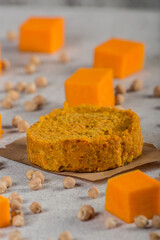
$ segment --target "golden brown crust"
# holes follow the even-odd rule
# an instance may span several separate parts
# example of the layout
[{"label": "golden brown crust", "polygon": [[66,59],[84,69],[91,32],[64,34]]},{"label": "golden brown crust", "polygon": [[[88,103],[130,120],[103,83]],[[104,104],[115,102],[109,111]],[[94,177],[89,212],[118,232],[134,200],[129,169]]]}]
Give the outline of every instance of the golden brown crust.
[{"label": "golden brown crust", "polygon": [[131,161],[142,153],[143,142],[139,118],[135,113],[130,110],[119,110],[115,108],[109,108],[105,107],[99,108],[95,106],[85,105],[74,107],[68,107],[66,104],[63,109],[56,109],[44,117],[41,117],[39,122],[36,123],[29,128],[27,132],[27,151],[29,160],[33,163],[40,166],[45,169],[53,171],[97,172],[122,166],[126,163]]}]

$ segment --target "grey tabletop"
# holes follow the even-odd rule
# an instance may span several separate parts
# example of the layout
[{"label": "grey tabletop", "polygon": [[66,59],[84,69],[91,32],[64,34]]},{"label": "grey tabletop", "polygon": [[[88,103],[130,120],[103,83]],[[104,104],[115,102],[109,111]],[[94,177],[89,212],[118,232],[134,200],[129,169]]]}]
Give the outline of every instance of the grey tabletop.
[{"label": "grey tabletop", "polygon": [[[3,127],[6,133],[0,141],[0,145],[3,146],[25,135],[17,133],[15,129],[11,128],[11,119],[15,114],[19,114],[31,124],[37,121],[40,116],[50,112],[53,108],[62,106],[65,99],[64,92],[64,81],[69,76],[78,68],[83,67],[91,67],[93,60],[93,50],[95,46],[111,37],[120,37],[144,42],[146,46],[146,60],[144,69],[140,72],[125,79],[122,83],[128,88],[131,82],[137,78],[142,79],[144,83],[144,87],[142,91],[125,94],[124,108],[130,108],[140,116],[143,135],[145,141],[155,144],[160,149],[160,100],[153,97],[153,87],[160,84],[160,13],[155,11],[131,10],[122,9],[118,10],[105,8],[51,8],[44,7],[41,10],[36,7],[4,7],[0,6],[0,39],[2,51],[2,58],[6,58],[10,59],[12,65],[11,69],[0,77],[0,99],[4,98],[3,85],[6,81],[11,81],[15,84],[20,81],[32,82],[38,76],[47,76],[50,85],[44,89],[39,90],[33,94],[22,94],[19,100],[15,102],[14,108],[9,110],[0,109],[2,116]],[[64,177],[49,173],[44,172],[46,179],[42,189],[38,191],[31,191],[28,186],[25,174],[29,167],[19,163],[0,157],[0,176],[9,175],[13,177],[13,186],[3,195],[8,197],[11,192],[15,191],[21,194],[24,200],[23,209],[25,216],[25,226],[20,229],[25,239],[44,240],[48,238],[57,239],[59,234],[63,231],[67,230],[71,231],[75,240],[90,240],[115,239],[122,240],[149,239],[148,235],[151,229],[141,230],[136,228],[134,224],[126,224],[120,221],[120,226],[112,230],[106,230],[104,226],[104,221],[108,213],[104,212],[105,194],[107,180],[101,181],[94,184],[99,187],[101,193],[99,198],[91,200],[87,197],[87,192],[93,183],[77,179],[77,186],[73,189],[65,190],[62,185],[62,181]],[[70,62],[66,64],[59,63],[58,59],[59,53],[51,55],[39,54],[39,56],[43,62],[34,74],[30,75],[25,75],[24,66],[28,63],[31,53],[23,53],[18,51],[18,42],[9,43],[5,40],[6,33],[9,29],[13,29],[17,31],[20,24],[26,17],[33,15],[44,15],[48,16],[59,15],[66,17],[66,44],[65,48],[70,58]],[[41,110],[29,113],[24,111],[24,102],[33,98],[37,93],[42,94],[46,97],[47,101],[46,105]],[[93,206],[97,214],[93,220],[86,222],[80,222],[76,217],[78,209],[82,204],[89,204]],[[159,172],[159,163],[142,167],[141,170],[153,177],[157,176]],[[33,200],[42,203],[43,211],[41,214],[34,215],[30,213],[29,206]],[[0,238],[4,239],[8,239],[9,232],[15,228],[12,227],[1,229]],[[120,82],[115,79],[114,84]]]}]

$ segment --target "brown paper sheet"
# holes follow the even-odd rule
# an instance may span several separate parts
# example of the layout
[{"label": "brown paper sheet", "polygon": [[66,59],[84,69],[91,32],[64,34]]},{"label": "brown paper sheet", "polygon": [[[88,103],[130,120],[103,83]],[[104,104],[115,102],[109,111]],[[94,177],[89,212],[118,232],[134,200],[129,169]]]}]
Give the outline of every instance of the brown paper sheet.
[{"label": "brown paper sheet", "polygon": [[[140,157],[139,157],[126,165],[125,166],[114,169],[101,172],[94,173],[90,173],[62,172],[57,172],[53,174],[56,174],[68,176],[72,176],[83,179],[91,181],[96,181],[106,179],[111,177],[115,175],[144,165],[149,163],[153,163],[159,161],[160,161],[160,150],[156,149],[157,148],[153,145],[148,143],[144,143],[143,150],[143,152]],[[26,138],[21,138],[7,145],[6,148],[0,148],[0,156],[16,161],[21,163],[41,169],[40,167],[31,163],[30,162],[27,157],[26,146]]]}]

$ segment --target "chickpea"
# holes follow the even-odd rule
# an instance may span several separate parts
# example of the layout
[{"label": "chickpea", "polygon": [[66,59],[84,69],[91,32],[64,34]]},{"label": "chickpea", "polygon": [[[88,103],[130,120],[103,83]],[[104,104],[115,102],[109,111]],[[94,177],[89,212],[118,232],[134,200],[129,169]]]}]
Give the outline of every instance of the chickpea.
[{"label": "chickpea", "polygon": [[35,83],[29,83],[26,88],[26,92],[28,93],[32,93],[36,92],[36,87]]},{"label": "chickpea", "polygon": [[8,97],[6,97],[2,100],[1,104],[2,108],[6,109],[10,109],[13,108],[13,104],[12,100]]},{"label": "chickpea", "polygon": [[30,209],[33,213],[37,214],[35,213],[38,213],[42,212],[42,206],[37,202],[32,202],[32,204],[30,205]]},{"label": "chickpea", "polygon": [[12,231],[9,235],[9,240],[22,240],[22,236],[20,232],[17,230]]},{"label": "chickpea", "polygon": [[48,81],[47,78],[42,76],[43,77],[39,77],[35,79],[35,83],[37,87],[46,87],[48,85]]},{"label": "chickpea", "polygon": [[7,188],[8,188],[12,186],[12,178],[9,176],[3,176],[5,177],[1,177],[1,182],[4,182],[6,184]]},{"label": "chickpea", "polygon": [[134,80],[130,87],[131,90],[134,91],[138,91],[142,89],[143,88],[143,84],[142,80],[138,79],[137,79],[135,80]]},{"label": "chickpea", "polygon": [[22,206],[20,202],[18,200],[14,199],[10,202],[10,207],[12,211],[20,210]]},{"label": "chickpea", "polygon": [[38,95],[34,97],[33,100],[36,104],[40,107],[44,105],[46,101],[44,97],[40,95]]},{"label": "chickpea", "polygon": [[154,89],[154,96],[156,97],[160,97],[160,86],[156,86]]},{"label": "chickpea", "polygon": [[30,126],[28,122],[24,120],[22,120],[18,122],[18,126],[16,127],[18,127],[18,131],[21,132],[26,132],[27,130]]},{"label": "chickpea", "polygon": [[14,84],[10,81],[9,81],[5,83],[4,86],[4,91],[7,91],[5,92],[12,90],[14,88]]},{"label": "chickpea", "polygon": [[23,201],[21,196],[19,196],[21,195],[15,192],[12,192],[9,197],[9,201],[12,202],[10,201],[16,200],[20,202],[21,204],[22,202]]},{"label": "chickpea", "polygon": [[116,227],[117,225],[117,220],[116,219],[112,217],[108,217],[108,219],[107,217],[104,224],[107,229],[111,229]]},{"label": "chickpea", "polygon": [[4,182],[0,182],[0,194],[1,194],[5,192],[6,192],[7,188],[6,184]]},{"label": "chickpea", "polygon": [[116,104],[116,105],[120,105],[124,102],[125,98],[124,97],[122,94],[118,94],[115,96]]},{"label": "chickpea", "polygon": [[149,236],[150,238],[150,240],[159,240],[160,238],[160,233],[158,232],[150,232]]},{"label": "chickpea", "polygon": [[40,58],[38,56],[34,55],[32,57],[31,55],[30,62],[32,64],[39,65],[41,62]]},{"label": "chickpea", "polygon": [[69,61],[69,57],[66,52],[62,52],[59,57],[59,61],[62,63],[68,63]]},{"label": "chickpea", "polygon": [[24,108],[25,106],[25,111],[31,112],[37,110],[38,106],[37,105],[34,101],[27,101],[26,103],[25,101]]},{"label": "chickpea", "polygon": [[14,32],[16,31],[10,30],[7,32],[7,37],[8,41],[14,41],[17,37],[16,33]]},{"label": "chickpea", "polygon": [[19,92],[15,90],[11,90],[7,93],[7,97],[9,97],[12,101],[16,101],[19,97]]},{"label": "chickpea", "polygon": [[25,70],[27,74],[31,74],[35,72],[36,71],[36,67],[35,64],[31,63],[29,64],[25,67]]},{"label": "chickpea", "polygon": [[126,93],[126,90],[124,86],[120,84],[118,84],[115,89],[116,93],[118,94],[122,94]]},{"label": "chickpea", "polygon": [[140,215],[138,217],[137,215],[134,219],[134,222],[138,228],[144,228],[148,225],[149,221],[148,223],[148,218],[144,217],[146,216]]},{"label": "chickpea", "polygon": [[21,227],[24,226],[25,220],[24,222],[24,217],[20,215],[17,215],[13,217],[12,221],[12,225],[17,227]]},{"label": "chickpea", "polygon": [[90,198],[94,198],[93,199],[98,197],[100,193],[99,189],[97,187],[93,186],[88,190],[88,195]]},{"label": "chickpea", "polygon": [[17,91],[20,92],[24,92],[27,86],[27,83],[23,81],[22,82],[18,82],[16,86]]},{"label": "chickpea", "polygon": [[152,226],[155,228],[160,229],[160,216],[158,215],[154,215],[152,219]]},{"label": "chickpea", "polygon": [[32,177],[32,179],[38,178],[42,181],[40,182],[43,183],[45,179],[45,178],[42,172],[38,171],[34,171]]},{"label": "chickpea", "polygon": [[64,231],[66,232],[63,232],[59,235],[58,240],[73,240],[73,238],[70,232],[68,231]]},{"label": "chickpea", "polygon": [[71,177],[66,177],[65,179],[64,177],[63,183],[63,187],[67,189],[74,188],[76,183],[75,179]]},{"label": "chickpea", "polygon": [[35,178],[31,180],[28,185],[29,185],[29,187],[33,190],[38,190],[42,188],[41,179],[39,178]]},{"label": "chickpea", "polygon": [[95,213],[94,212],[94,208],[93,208],[89,205],[83,205],[79,210],[77,215],[78,219],[82,220],[80,221],[85,221],[90,219],[94,217]]},{"label": "chickpea", "polygon": [[19,115],[17,115],[13,117],[12,121],[12,125],[15,127],[19,126],[18,125],[18,121],[19,123],[22,119],[23,118]]},{"label": "chickpea", "polygon": [[10,68],[10,64],[11,65],[9,60],[7,59],[2,59],[1,64],[2,70],[8,70]]},{"label": "chickpea", "polygon": [[26,178],[29,180],[31,180],[34,172],[36,171],[32,169],[29,169],[26,173]]}]

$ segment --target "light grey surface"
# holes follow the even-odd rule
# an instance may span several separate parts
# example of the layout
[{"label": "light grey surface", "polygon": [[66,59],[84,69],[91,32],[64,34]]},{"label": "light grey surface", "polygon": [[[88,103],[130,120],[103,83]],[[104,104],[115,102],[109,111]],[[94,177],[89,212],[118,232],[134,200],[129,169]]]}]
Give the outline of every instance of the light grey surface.
[{"label": "light grey surface", "polygon": [[[2,47],[2,56],[10,59],[12,66],[11,70],[0,77],[0,101],[5,95],[2,89],[5,81],[10,80],[16,83],[23,80],[31,83],[38,76],[45,75],[49,81],[49,85],[46,89],[38,90],[37,93],[41,93],[47,98],[47,105],[41,110],[36,112],[30,113],[25,112],[23,105],[25,101],[33,98],[37,94],[22,94],[12,110],[6,110],[0,109],[6,133],[0,141],[1,146],[25,135],[16,133],[15,129],[11,128],[11,119],[15,114],[19,114],[31,124],[38,120],[40,116],[50,112],[53,108],[62,106],[65,99],[64,95],[63,82],[69,76],[79,67],[92,67],[93,49],[96,45],[113,36],[121,37],[135,40],[145,42],[146,46],[146,62],[144,70],[128,78],[122,82],[127,88],[136,77],[142,79],[144,83],[144,90],[134,93],[127,93],[125,96],[126,100],[123,106],[132,109],[138,113],[141,119],[141,125],[145,141],[153,143],[160,148],[160,99],[153,98],[153,90],[154,86],[160,84],[160,12],[151,12],[90,8],[81,9],[75,8],[62,8],[56,9],[18,8],[19,7],[12,8],[0,7],[0,40]],[[102,240],[107,239],[122,240],[149,239],[148,234],[152,229],[142,230],[136,229],[134,224],[127,225],[123,223],[114,230],[105,230],[103,221],[108,214],[104,211],[106,180],[94,184],[99,187],[101,195],[98,199],[92,200],[87,198],[87,191],[93,184],[87,181],[77,180],[78,185],[75,189],[64,190],[62,186],[63,177],[48,173],[44,173],[46,177],[46,181],[42,190],[36,192],[32,191],[28,188],[27,181],[25,177],[25,173],[29,168],[21,164],[0,157],[0,176],[11,175],[14,182],[13,187],[3,195],[7,197],[12,191],[16,191],[20,193],[24,199],[23,210],[24,210],[26,223],[24,227],[20,229],[25,239],[44,240],[50,238],[57,239],[60,232],[67,230],[71,231],[75,240]],[[8,43],[5,38],[7,30],[12,29],[18,30],[18,26],[24,19],[31,15],[61,15],[66,17],[66,50],[72,60],[66,65],[58,63],[58,53],[54,55],[39,55],[43,62],[35,74],[29,76],[24,73],[24,66],[28,61],[31,55],[30,53],[20,53],[17,48],[17,43]],[[80,222],[76,217],[79,207],[84,204],[91,204],[95,209],[98,214],[93,220],[86,222]],[[44,211],[38,215],[31,214],[28,208],[32,201],[38,201],[42,204]],[[159,173],[159,164],[155,164],[140,168],[154,178]],[[1,229],[1,239],[7,239],[9,233],[13,228]],[[115,80],[115,85],[119,82]]]}]

